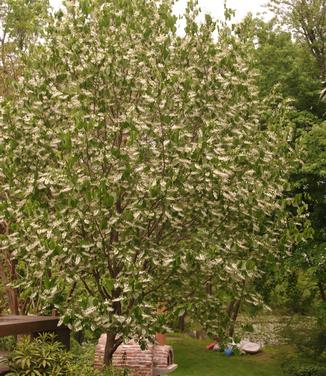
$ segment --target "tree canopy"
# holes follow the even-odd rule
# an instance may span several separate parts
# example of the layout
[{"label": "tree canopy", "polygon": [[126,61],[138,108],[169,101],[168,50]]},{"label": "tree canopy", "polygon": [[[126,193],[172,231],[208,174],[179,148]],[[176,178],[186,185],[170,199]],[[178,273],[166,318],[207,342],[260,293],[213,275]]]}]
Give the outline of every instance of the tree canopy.
[{"label": "tree canopy", "polygon": [[325,80],[326,76],[326,4],[326,0],[271,0],[269,3],[271,9],[279,17],[279,22],[288,25],[295,32],[296,36],[305,42],[315,59],[319,67],[322,80]]},{"label": "tree canopy", "polygon": [[[259,264],[263,259],[277,260],[281,253],[290,253],[293,242],[301,240],[300,216],[305,216],[302,207],[292,213],[286,210],[287,205],[300,206],[296,200],[284,199],[283,194],[288,187],[288,176],[297,160],[291,148],[287,104],[280,98],[272,94],[262,98],[256,85],[256,73],[251,68],[251,57],[243,40],[222,29],[217,43],[213,36],[218,26],[208,15],[203,25],[196,24],[197,7],[190,1],[185,16],[187,23],[184,36],[178,36],[171,1],[113,0],[66,1],[66,10],[57,14],[42,43],[30,52],[22,77],[14,93],[2,102],[0,145],[0,177],[2,185],[1,219],[8,223],[8,231],[2,235],[2,249],[11,253],[21,269],[22,278],[16,287],[30,297],[39,290],[45,309],[51,304],[61,310],[64,322],[78,330],[87,327],[108,333],[106,363],[123,339],[133,337],[143,341],[163,326],[164,320],[157,310],[160,305],[167,305],[171,311],[186,303],[196,312],[206,312],[205,320],[216,318],[222,299],[217,294],[206,301],[200,298],[206,290],[206,282],[235,297],[242,295],[244,283],[260,273]],[[256,303],[256,297],[248,293],[247,300]],[[170,303],[172,297],[180,300],[174,305]]]}]

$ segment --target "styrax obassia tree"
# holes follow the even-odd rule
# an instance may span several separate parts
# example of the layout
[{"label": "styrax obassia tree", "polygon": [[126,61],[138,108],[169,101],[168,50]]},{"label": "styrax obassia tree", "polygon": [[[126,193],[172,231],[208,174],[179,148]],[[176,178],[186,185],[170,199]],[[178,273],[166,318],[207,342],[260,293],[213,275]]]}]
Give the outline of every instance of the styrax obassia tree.
[{"label": "styrax obassia tree", "polygon": [[[22,80],[13,97],[4,104],[1,125],[0,171],[6,198],[1,204],[2,215],[11,226],[2,243],[3,249],[13,249],[24,272],[19,288],[31,292],[39,283],[45,303],[54,302],[61,310],[64,322],[72,324],[77,331],[86,326],[108,333],[105,362],[109,363],[116,348],[124,339],[133,337],[142,342],[165,324],[156,308],[164,302],[172,311],[171,296],[198,303],[207,279],[232,292],[239,290],[237,281],[254,271],[248,265],[277,252],[281,243],[284,250],[291,246],[283,235],[288,225],[280,199],[286,183],[285,178],[291,164],[287,161],[286,111],[278,101],[259,101],[247,63],[246,48],[237,39],[222,31],[217,41],[212,37],[218,26],[208,17],[200,27],[196,23],[197,8],[190,2],[185,15],[187,22],[184,36],[178,36],[171,1],[139,0],[82,0],[66,2],[66,10],[57,16],[42,45],[31,55]],[[68,293],[68,299],[59,298]],[[205,308],[215,307],[212,302]]]}]

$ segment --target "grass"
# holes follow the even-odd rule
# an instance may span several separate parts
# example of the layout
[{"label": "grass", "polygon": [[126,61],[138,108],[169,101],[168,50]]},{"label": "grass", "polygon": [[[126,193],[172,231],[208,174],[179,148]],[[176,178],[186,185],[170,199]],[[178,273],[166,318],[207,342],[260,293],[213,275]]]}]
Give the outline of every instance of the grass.
[{"label": "grass", "polygon": [[187,337],[172,337],[167,341],[174,347],[175,361],[178,365],[178,369],[173,374],[173,376],[286,376],[280,367],[279,351],[274,348],[268,348],[259,354],[227,357],[224,354],[206,350],[206,345],[211,341],[198,340]]}]

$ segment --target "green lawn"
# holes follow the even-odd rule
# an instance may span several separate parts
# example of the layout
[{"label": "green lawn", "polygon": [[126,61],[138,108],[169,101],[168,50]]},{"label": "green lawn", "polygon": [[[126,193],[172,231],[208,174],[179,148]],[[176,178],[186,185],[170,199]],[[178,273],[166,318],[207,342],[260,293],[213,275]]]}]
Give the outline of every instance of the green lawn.
[{"label": "green lawn", "polygon": [[224,354],[205,350],[209,341],[198,340],[186,337],[171,337],[168,341],[169,344],[173,345],[175,357],[175,361],[178,365],[178,369],[171,375],[176,376],[281,376],[285,376],[280,366],[280,362],[277,358],[277,351],[274,349],[265,349],[262,353],[255,355],[234,356],[228,359]]}]

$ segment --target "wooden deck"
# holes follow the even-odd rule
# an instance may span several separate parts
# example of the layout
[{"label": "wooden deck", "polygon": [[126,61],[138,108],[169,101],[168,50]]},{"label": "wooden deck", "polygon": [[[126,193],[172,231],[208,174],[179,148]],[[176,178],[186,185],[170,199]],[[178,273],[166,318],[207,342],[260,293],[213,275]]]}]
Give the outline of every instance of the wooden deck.
[{"label": "wooden deck", "polygon": [[24,334],[29,334],[37,332],[48,332],[46,331],[54,332],[58,329],[58,325],[59,319],[55,317],[26,316],[16,316],[12,315],[6,316],[0,315],[0,337],[15,335]]}]

